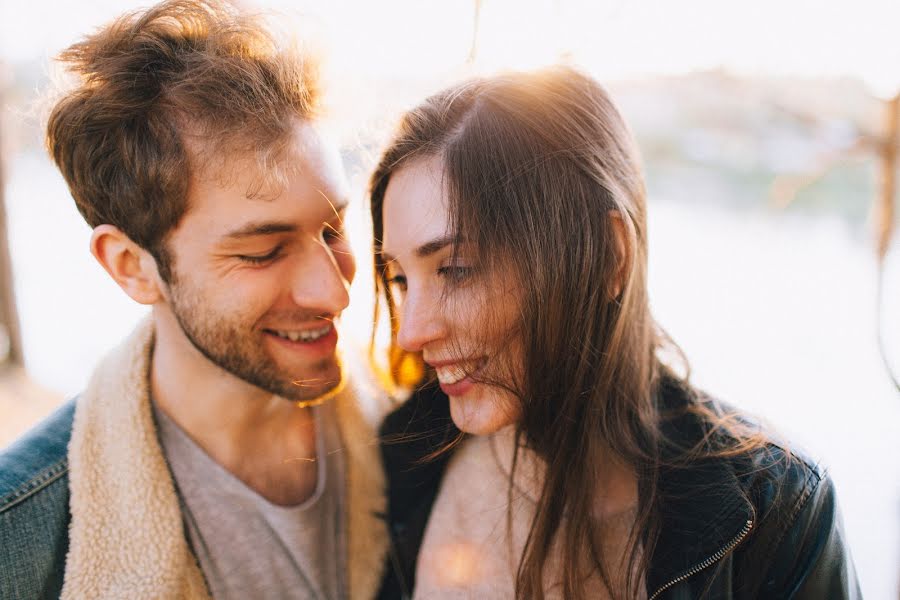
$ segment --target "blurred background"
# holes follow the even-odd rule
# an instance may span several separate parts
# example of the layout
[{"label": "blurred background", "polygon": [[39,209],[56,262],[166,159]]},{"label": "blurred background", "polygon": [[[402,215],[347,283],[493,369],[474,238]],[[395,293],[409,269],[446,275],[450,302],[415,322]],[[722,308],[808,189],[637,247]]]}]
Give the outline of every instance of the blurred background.
[{"label": "blurred background", "polygon": [[[269,1],[244,4],[281,14],[275,22],[285,31],[296,31],[325,57],[331,96],[329,122],[343,144],[345,162],[359,194],[349,229],[362,268],[353,289],[353,305],[345,319],[345,336],[362,347],[369,336],[372,292],[364,192],[368,169],[399,112],[446,84],[472,75],[565,61],[582,67],[606,85],[630,124],[643,154],[649,191],[651,297],[656,316],[687,352],[697,385],[764,418],[828,465],[842,503],[847,534],[866,599],[898,598],[900,565],[900,393],[890,374],[900,372],[900,248],[890,235],[896,225],[897,124],[900,87],[900,4],[894,0],[759,0],[739,3],[704,0],[487,0]],[[146,310],[127,299],[87,252],[90,232],[42,148],[42,119],[55,77],[51,59],[58,51],[124,11],[148,5],[147,1],[0,1],[0,361],[0,446],[6,445],[86,383],[94,364],[132,328]]]}]

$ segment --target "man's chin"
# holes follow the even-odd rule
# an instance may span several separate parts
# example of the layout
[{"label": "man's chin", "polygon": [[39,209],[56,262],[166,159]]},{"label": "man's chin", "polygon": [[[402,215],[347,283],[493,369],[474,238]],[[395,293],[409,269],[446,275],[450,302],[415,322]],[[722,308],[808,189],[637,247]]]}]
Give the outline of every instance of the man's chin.
[{"label": "man's chin", "polygon": [[323,387],[322,389],[313,394],[305,394],[301,397],[294,398],[293,401],[299,406],[313,406],[325,403],[335,397],[344,389],[346,382],[345,378],[341,378],[333,383]]},{"label": "man's chin", "polygon": [[292,381],[289,388],[292,393],[284,394],[287,398],[299,404],[318,404],[324,402],[338,394],[345,387],[346,377],[341,361],[334,360],[330,365],[325,366],[317,372],[316,376]]}]

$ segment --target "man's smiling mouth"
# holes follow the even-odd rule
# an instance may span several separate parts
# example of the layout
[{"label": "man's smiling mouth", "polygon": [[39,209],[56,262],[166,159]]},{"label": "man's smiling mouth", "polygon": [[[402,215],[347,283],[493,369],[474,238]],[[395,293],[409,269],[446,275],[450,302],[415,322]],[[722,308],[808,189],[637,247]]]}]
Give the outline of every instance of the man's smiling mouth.
[{"label": "man's smiling mouth", "polygon": [[334,327],[332,323],[328,324],[316,329],[292,330],[268,329],[266,331],[275,335],[280,338],[294,342],[313,342],[323,337],[331,332]]}]

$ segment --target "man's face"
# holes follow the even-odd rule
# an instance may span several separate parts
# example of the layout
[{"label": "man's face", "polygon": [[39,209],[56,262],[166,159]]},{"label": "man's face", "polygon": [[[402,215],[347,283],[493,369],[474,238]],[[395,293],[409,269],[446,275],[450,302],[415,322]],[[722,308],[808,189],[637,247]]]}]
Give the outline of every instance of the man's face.
[{"label": "man's face", "polygon": [[235,376],[269,392],[294,400],[307,400],[320,396],[340,384],[341,370],[336,352],[337,334],[334,322],[348,303],[348,288],[355,271],[355,263],[342,229],[348,189],[338,153],[308,124],[296,125],[283,185],[248,198],[248,190],[259,184],[258,172],[252,161],[236,161],[223,176],[200,177],[191,184],[188,211],[167,242],[174,261],[173,276],[168,286],[168,307],[187,339],[206,359]]}]

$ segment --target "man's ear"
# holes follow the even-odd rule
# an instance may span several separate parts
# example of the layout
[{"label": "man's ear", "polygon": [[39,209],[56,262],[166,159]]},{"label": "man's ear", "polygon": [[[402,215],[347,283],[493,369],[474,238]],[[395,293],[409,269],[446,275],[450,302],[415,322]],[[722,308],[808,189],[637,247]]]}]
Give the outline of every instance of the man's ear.
[{"label": "man's ear", "polygon": [[628,230],[622,214],[617,210],[610,210],[608,213],[613,246],[616,258],[616,265],[613,277],[608,289],[610,299],[618,299],[623,291],[631,263],[630,246],[628,242]]},{"label": "man's ear", "polygon": [[90,249],[92,254],[118,285],[136,302],[147,305],[155,304],[163,298],[160,287],[160,280],[155,261],[149,253],[135,243],[125,234],[113,225],[104,224],[94,228],[90,242]]}]

